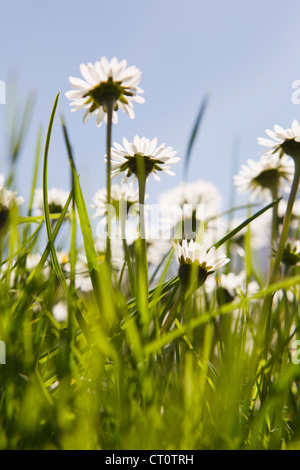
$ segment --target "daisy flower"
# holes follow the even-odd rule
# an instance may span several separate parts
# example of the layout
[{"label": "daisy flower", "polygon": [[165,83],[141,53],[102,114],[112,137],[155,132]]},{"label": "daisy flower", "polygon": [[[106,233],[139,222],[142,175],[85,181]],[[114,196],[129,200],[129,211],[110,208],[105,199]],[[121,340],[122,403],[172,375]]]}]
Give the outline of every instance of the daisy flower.
[{"label": "daisy flower", "polygon": [[116,111],[120,108],[124,112],[132,119],[134,118],[133,103],[143,103],[145,99],[138,95],[143,93],[142,89],[138,87],[141,76],[141,71],[134,66],[127,67],[127,60],[120,61],[115,57],[110,61],[105,57],[94,63],[80,64],[80,71],[83,78],[70,77],[69,82],[74,89],[67,92],[65,95],[71,101],[72,111],[80,109],[85,109],[85,113],[83,117],[84,124],[91,116],[96,116],[96,123],[98,127],[102,124],[103,118],[107,121],[107,104],[113,102],[114,108],[112,120],[117,123],[117,115]]},{"label": "daisy flower", "polygon": [[250,297],[255,294],[259,291],[259,284],[255,281],[250,281],[247,285],[246,280],[246,275],[245,271],[241,271],[239,274],[231,273],[226,274],[228,275],[222,273],[220,277],[217,281],[220,288],[224,291],[226,300],[228,296],[231,302],[237,297],[241,295],[246,295]]},{"label": "daisy flower", "polygon": [[68,307],[66,302],[65,301],[61,301],[54,305],[54,306],[52,310],[52,313],[57,322],[63,322],[67,320],[68,316]]},{"label": "daisy flower", "polygon": [[[84,252],[80,252],[77,257],[75,269],[75,285],[76,289],[84,293],[90,293],[93,289],[92,283],[89,271],[88,263],[86,255]],[[122,268],[124,263],[122,240],[114,239],[112,241],[112,256],[111,261],[113,270],[118,274]],[[105,249],[105,240],[97,239],[95,242],[95,247],[97,254],[97,258],[100,263],[104,261],[106,256]],[[71,273],[71,267],[70,263],[65,263],[63,267],[66,273]]]},{"label": "daisy flower", "polygon": [[23,197],[17,197],[17,192],[7,189],[4,185],[4,179],[3,175],[0,175],[0,230],[5,226],[7,222],[9,217],[9,213],[13,206],[17,206],[23,203],[24,201]]},{"label": "daisy flower", "polygon": [[156,173],[162,171],[170,175],[175,175],[170,169],[170,165],[178,162],[181,159],[175,156],[177,152],[171,147],[165,147],[165,143],[157,147],[157,137],[152,140],[144,137],[141,138],[135,135],[133,143],[129,143],[126,138],[123,138],[123,148],[119,143],[114,143],[114,148],[111,149],[112,162],[112,177],[113,177],[123,172],[127,173],[125,179],[133,175],[139,178],[141,171],[146,179],[151,172],[155,180],[160,181],[160,177]]},{"label": "daisy flower", "polygon": [[293,179],[294,171],[294,165],[292,160],[287,155],[280,158],[278,154],[271,154],[269,153],[262,156],[260,161],[248,160],[248,165],[243,165],[238,175],[234,175],[234,183],[241,194],[252,190],[249,200],[259,199],[270,200],[274,191],[277,191],[281,185],[285,191],[289,191],[290,188],[286,185],[286,182],[291,183]]},{"label": "daisy flower", "polygon": [[300,262],[300,240],[288,240],[283,253],[282,262],[290,266],[294,266]]},{"label": "daisy flower", "polygon": [[[64,190],[55,188],[51,188],[48,192],[48,198],[49,210],[50,214],[57,214],[61,213],[66,203],[69,196],[68,192]],[[43,189],[36,189],[34,194],[33,205],[33,209],[35,209],[36,215],[43,215],[44,211],[43,196]]]},{"label": "daisy flower", "polygon": [[215,185],[205,180],[200,179],[194,182],[190,183],[183,182],[176,186],[162,193],[159,197],[159,204],[164,208],[164,219],[174,223],[176,238],[184,238],[191,239],[197,236],[201,228],[214,231],[221,226],[217,219],[217,215],[220,211],[221,203],[221,197],[219,192]]},{"label": "daisy flower", "polygon": [[[245,271],[241,271],[240,273],[236,274],[232,272],[225,274],[223,273],[217,278],[210,276],[205,284],[205,292],[208,297],[209,301],[211,301],[215,294],[219,304],[222,304],[237,301],[241,298],[245,296],[249,298],[256,294],[260,288],[259,284],[254,280],[247,282],[246,279],[246,275]],[[235,317],[239,310],[239,309],[233,312]]]},{"label": "daisy flower", "polygon": [[[30,272],[37,268],[38,265],[42,257],[40,253],[29,253],[26,258],[26,269]],[[42,269],[42,273],[46,278],[50,277],[51,271],[51,263],[47,260],[44,265]]]},{"label": "daisy flower", "polygon": [[182,240],[182,244],[174,243],[175,258],[179,266],[179,272],[178,272],[181,283],[186,287],[190,282],[192,273],[194,271],[197,277],[197,283],[198,287],[204,284],[208,276],[225,265],[230,261],[225,254],[221,253],[213,247],[208,250],[206,246],[193,241],[187,242],[187,240]]},{"label": "daisy flower", "polygon": [[219,211],[222,198],[216,186],[210,182],[200,179],[190,183],[183,182],[176,186],[162,193],[159,197],[159,203],[168,205],[175,204],[182,208],[185,205],[197,206],[195,205],[200,204],[204,205],[205,215],[206,218],[215,216]]},{"label": "daisy flower", "polygon": [[261,145],[272,149],[273,153],[279,150],[281,155],[286,154],[292,156],[293,158],[299,156],[300,148],[300,127],[298,122],[295,118],[292,123],[291,129],[283,129],[281,126],[277,125],[274,126],[274,131],[266,129],[266,133],[271,139],[263,138],[258,138],[258,143]]},{"label": "daisy flower", "polygon": [[[130,184],[118,184],[112,185],[111,190],[111,203],[115,210],[116,218],[119,218],[120,214],[120,206],[123,201],[125,203],[126,213],[127,213],[133,205],[138,203],[138,190],[134,188],[132,183]],[[104,216],[107,211],[107,192],[106,188],[104,188],[98,191],[97,191],[93,199],[93,203],[90,207],[96,209],[93,218],[100,217]]]},{"label": "daisy flower", "polygon": [[57,251],[56,253],[59,264],[63,267],[69,262],[69,254],[63,251]]}]

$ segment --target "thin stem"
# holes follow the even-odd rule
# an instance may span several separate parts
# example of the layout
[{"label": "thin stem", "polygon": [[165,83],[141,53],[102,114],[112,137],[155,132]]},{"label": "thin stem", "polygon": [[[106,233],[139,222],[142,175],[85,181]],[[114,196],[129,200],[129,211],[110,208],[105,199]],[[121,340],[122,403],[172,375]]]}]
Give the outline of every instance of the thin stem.
[{"label": "thin stem", "polygon": [[[122,200],[120,202],[120,217],[121,231],[121,235],[123,246],[124,255],[128,270],[129,279],[131,290],[132,295],[134,296],[135,290],[134,275],[133,271],[132,266],[129,249],[127,242],[126,235],[126,225],[127,209],[127,205],[126,201]],[[124,207],[124,211],[121,209]],[[122,205],[125,204],[125,206]]]},{"label": "thin stem", "polygon": [[[300,177],[300,158],[294,158],[295,167],[294,176],[285,216],[279,243],[276,255],[269,277],[267,287],[276,282],[278,276],[282,258],[288,235],[293,206],[297,195]],[[258,340],[264,350],[265,357],[267,356],[268,350],[268,345],[267,336],[270,330],[271,317],[272,299],[273,298],[272,294],[268,294],[264,300],[262,308],[262,313],[258,329]]]},{"label": "thin stem", "polygon": [[107,125],[106,142],[107,164],[107,177],[106,181],[107,191],[107,204],[108,208],[107,221],[107,229],[106,250],[106,257],[108,265],[110,266],[111,258],[111,215],[109,210],[111,203],[111,152],[112,130],[112,119],[115,100],[112,98],[107,100],[106,106],[107,114]]},{"label": "thin stem", "polygon": [[[278,204],[273,205],[272,214],[272,225],[271,244],[271,250],[276,240],[277,242],[278,234]],[[278,194],[278,185],[277,185],[272,189],[271,194],[272,192],[272,198],[274,201],[278,199],[279,195]]]},{"label": "thin stem", "polygon": [[287,207],[280,239],[278,248],[273,267],[272,271],[269,278],[268,285],[269,286],[275,282],[276,282],[279,271],[281,261],[288,236],[289,229],[292,213],[293,207],[297,194],[299,185],[300,175],[300,158],[294,158],[295,167],[294,176],[291,191],[290,193]]},{"label": "thin stem", "polygon": [[143,180],[139,179],[139,199],[140,221],[140,230],[142,254],[142,258],[144,266],[145,274],[145,287],[148,293],[148,271],[147,248],[146,242],[145,223],[145,194],[146,182],[146,178],[142,178],[142,179]]},{"label": "thin stem", "polygon": [[144,162],[140,159],[138,166],[139,166],[138,171],[139,199],[140,225],[140,235],[137,241],[137,246],[138,250],[137,255],[137,280],[138,284],[137,293],[137,301],[141,316],[144,328],[145,328],[144,332],[146,335],[146,329],[148,325],[148,293],[149,289],[148,272],[147,250],[145,228],[145,212],[144,208],[145,200],[146,178],[144,166]]},{"label": "thin stem", "polygon": [[[276,243],[278,239],[278,204],[273,205],[272,214],[272,228],[271,232],[270,253],[270,261],[269,272],[270,274],[273,268],[274,260],[272,256],[272,250],[276,247]],[[273,188],[271,189],[271,193],[273,201],[277,200],[279,196],[278,185],[279,184],[275,184]]]}]

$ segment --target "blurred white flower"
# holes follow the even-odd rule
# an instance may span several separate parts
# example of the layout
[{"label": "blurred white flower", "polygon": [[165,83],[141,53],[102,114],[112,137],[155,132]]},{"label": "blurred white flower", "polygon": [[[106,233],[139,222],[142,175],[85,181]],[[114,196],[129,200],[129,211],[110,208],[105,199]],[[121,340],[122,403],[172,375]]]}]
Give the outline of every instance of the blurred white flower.
[{"label": "blurred white flower", "polygon": [[0,190],[0,208],[9,210],[12,206],[13,204],[20,205],[24,202],[24,201],[23,197],[17,197],[17,192],[11,190],[4,187],[3,186]]},{"label": "blurred white flower", "polygon": [[227,274],[222,273],[219,277],[216,278],[212,276],[210,277],[205,285],[205,290],[210,299],[215,292],[221,301],[231,302],[243,296],[251,297],[258,292],[260,288],[258,283],[254,280],[246,282],[246,275],[245,271],[242,271],[238,274],[231,272]]},{"label": "blurred white flower", "polygon": [[290,187],[286,183],[292,183],[294,172],[294,164],[291,158],[286,155],[280,158],[278,154],[269,154],[262,155],[259,161],[248,160],[247,165],[242,165],[239,174],[234,176],[234,183],[240,193],[251,191],[250,200],[259,199],[268,200],[272,199],[273,190],[277,191],[281,186],[284,191],[289,191]]},{"label": "blurred white flower", "polygon": [[[189,183],[182,182],[177,186],[170,189],[164,192],[159,195],[159,203],[169,205],[175,205],[181,208],[185,205],[191,205],[193,210],[195,210],[195,206],[199,204],[203,206],[203,214],[206,220],[217,215],[220,210],[222,198],[217,188],[213,183],[200,179],[199,180]],[[196,217],[202,217],[202,212],[198,214],[195,213]]]},{"label": "blurred white flower", "polygon": [[[49,210],[50,214],[57,214],[61,213],[66,203],[69,196],[68,192],[64,190],[55,188],[48,189],[48,200]],[[34,193],[33,205],[33,209],[34,209],[37,216],[43,215],[44,211],[43,198],[43,189],[36,189]]]},{"label": "blurred white flower", "polygon": [[[31,271],[33,271],[38,265],[41,259],[41,254],[39,253],[29,253],[26,258],[26,270]],[[49,260],[47,260],[44,265],[42,269],[42,274],[46,277],[48,278],[50,274],[51,270],[50,263],[49,265]]]},{"label": "blurred white flower", "polygon": [[[77,257],[75,269],[75,287],[82,292],[87,293],[93,290],[92,282],[90,276],[87,258],[85,252],[80,252]],[[124,262],[124,258],[122,240],[116,239],[111,239],[111,263],[113,270],[117,273],[122,269]],[[101,264],[105,259],[106,251],[106,245],[105,240],[97,239],[95,242],[95,248],[98,256],[98,260]],[[66,273],[71,273],[71,267],[70,263],[66,262],[63,266]]]},{"label": "blurred white flower", "polygon": [[[124,262],[124,258],[123,243],[122,239],[117,238],[111,240],[111,262],[113,270],[117,272],[121,270],[123,266]],[[106,252],[106,244],[105,240],[101,239],[95,239],[95,248],[98,255],[99,261],[104,260]],[[131,239],[128,244],[132,243]]]},{"label": "blurred white flower", "polygon": [[144,172],[143,176],[148,177],[151,173],[156,181],[160,181],[160,177],[156,173],[162,171],[170,175],[175,175],[170,169],[170,165],[178,162],[181,158],[175,157],[176,153],[171,146],[166,148],[164,143],[157,147],[157,137],[152,140],[147,138],[135,136],[133,143],[129,143],[126,138],[123,138],[123,148],[119,143],[114,143],[114,148],[111,149],[112,165],[112,177],[124,172],[126,173],[125,180],[131,176],[138,177],[140,172]]},{"label": "blurred white flower", "polygon": [[227,291],[231,298],[234,299],[242,295],[247,295],[248,298],[255,294],[259,291],[259,284],[255,281],[250,281],[247,285],[246,278],[246,274],[243,270],[239,274],[229,273],[226,275],[222,273],[216,283],[222,288]]},{"label": "blurred white flower", "polygon": [[113,98],[115,101],[115,105],[113,113],[113,122],[117,123],[117,115],[116,111],[120,108],[124,112],[132,119],[134,119],[133,102],[143,103],[145,99],[138,95],[144,92],[138,86],[141,76],[141,71],[134,66],[127,67],[127,60],[120,61],[115,57],[109,62],[106,57],[103,57],[94,64],[90,63],[80,65],[80,71],[84,79],[72,77],[69,77],[70,84],[75,89],[67,92],[65,96],[72,101],[69,105],[73,107],[72,112],[81,109],[86,109],[83,119],[84,123],[92,116],[96,115],[96,123],[99,128],[103,119],[107,120],[107,102]]},{"label": "blurred white flower", "polygon": [[[116,218],[119,218],[120,214],[120,210],[122,210],[121,204],[124,203],[125,215],[127,214],[131,206],[138,203],[138,190],[134,188],[133,183],[128,184],[116,184],[112,185],[111,190],[111,204],[114,208]],[[102,189],[97,191],[93,199],[93,203],[90,207],[96,209],[95,213],[93,214],[93,218],[99,217],[103,217],[107,211],[107,192],[106,187]]]},{"label": "blurred white flower", "polygon": [[160,223],[162,227],[168,224],[169,228],[171,224],[176,235],[175,238],[185,238],[190,239],[195,238],[202,231],[207,238],[209,235],[212,240],[216,241],[220,226],[220,220],[218,216],[220,212],[222,199],[218,190],[215,185],[205,180],[200,179],[191,183],[182,183],[160,194],[158,200],[162,211],[162,215]]},{"label": "blurred white flower", "polygon": [[54,305],[54,306],[52,310],[52,313],[57,322],[63,322],[67,320],[68,316],[68,307],[66,302],[65,301],[61,301]]},{"label": "blurred white flower", "polygon": [[59,264],[63,267],[65,265],[69,262],[69,254],[64,251],[57,251],[56,253]]},{"label": "blurred white flower", "polygon": [[41,254],[39,253],[29,253],[26,258],[26,269],[30,271],[36,268],[41,259]]},{"label": "blurred white flower", "polygon": [[24,201],[23,197],[17,197],[17,192],[7,189],[4,185],[5,180],[3,175],[0,175],[0,229],[4,227],[8,221],[9,215],[9,211],[15,206],[21,205]]},{"label": "blurred white flower", "polygon": [[300,262],[300,240],[290,239],[288,239],[285,246],[282,258],[282,262],[287,265],[290,266],[294,266],[299,264]]}]

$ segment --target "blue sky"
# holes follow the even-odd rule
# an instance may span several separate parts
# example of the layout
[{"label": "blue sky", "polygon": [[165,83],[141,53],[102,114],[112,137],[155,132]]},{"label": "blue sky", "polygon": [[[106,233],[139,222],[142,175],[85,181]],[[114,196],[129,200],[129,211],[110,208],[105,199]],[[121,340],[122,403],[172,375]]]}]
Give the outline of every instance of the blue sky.
[{"label": "blue sky", "polygon": [[[208,92],[210,99],[201,130],[194,147],[188,175],[190,181],[202,178],[215,183],[224,198],[224,208],[228,209],[232,180],[232,156],[235,139],[239,140],[239,165],[249,158],[258,159],[262,149],[255,140],[276,123],[288,128],[292,120],[300,117],[300,106],[292,103],[292,82],[300,79],[300,35],[299,30],[300,2],[296,0],[253,0],[249,1],[235,0],[151,0],[147,1],[121,0],[102,1],[90,0],[83,2],[65,0],[46,2],[35,0],[6,0],[1,4],[0,53],[0,77],[9,87],[13,76],[17,80],[20,103],[23,104],[30,90],[35,90],[37,98],[33,119],[19,163],[17,181],[19,191],[26,199],[30,184],[38,126],[42,125],[44,142],[47,126],[55,96],[60,91],[60,98],[50,151],[49,170],[49,185],[69,189],[69,171],[59,116],[64,113],[83,189],[88,204],[96,191],[105,184],[105,168],[103,158],[105,151],[105,124],[99,130],[92,119],[85,126],[82,122],[82,112],[71,113],[68,100],[63,95],[69,88],[68,75],[80,76],[79,63],[99,60],[101,56],[126,58],[129,65],[136,65],[143,73],[140,86],[145,90],[145,105],[135,105],[136,120],[130,120],[126,115],[119,113],[119,124],[113,128],[113,141],[120,141],[124,135],[130,140],[137,134],[151,138],[155,137],[176,149],[179,156],[184,157],[190,133],[203,96]],[[7,135],[5,129],[6,114],[12,106],[12,98],[8,95],[6,105],[0,105],[0,172],[5,170]],[[154,202],[159,191],[177,184],[182,179],[183,161],[175,167],[176,177],[163,175],[161,183],[149,181],[148,191]]]}]

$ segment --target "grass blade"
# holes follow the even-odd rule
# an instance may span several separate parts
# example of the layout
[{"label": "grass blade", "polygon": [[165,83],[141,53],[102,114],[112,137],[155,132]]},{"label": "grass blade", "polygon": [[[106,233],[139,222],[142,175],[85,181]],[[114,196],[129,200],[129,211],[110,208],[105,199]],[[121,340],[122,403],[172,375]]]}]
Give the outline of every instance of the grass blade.
[{"label": "grass blade", "polygon": [[208,101],[208,95],[206,94],[203,99],[196,119],[191,135],[189,141],[185,158],[184,167],[184,179],[186,179],[189,164],[192,150],[194,143],[195,140],[200,128],[200,125],[202,121],[207,105]]},{"label": "grass blade", "polygon": [[244,222],[237,227],[231,231],[224,237],[216,243],[213,245],[216,249],[218,248],[229,240],[245,227],[251,222],[268,210],[272,208],[274,205],[278,204],[281,199],[282,198],[279,198],[263,208],[252,216],[244,221]]}]

